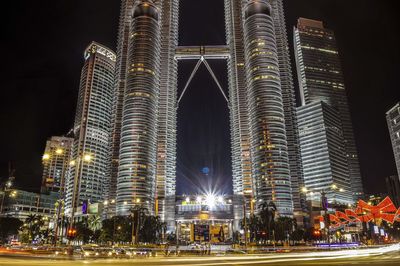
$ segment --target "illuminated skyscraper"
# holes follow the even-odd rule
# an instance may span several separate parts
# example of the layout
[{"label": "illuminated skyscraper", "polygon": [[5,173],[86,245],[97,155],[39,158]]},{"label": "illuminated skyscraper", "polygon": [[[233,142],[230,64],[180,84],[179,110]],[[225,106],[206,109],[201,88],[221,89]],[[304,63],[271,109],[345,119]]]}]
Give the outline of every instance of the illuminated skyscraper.
[{"label": "illuminated skyscraper", "polygon": [[116,201],[117,185],[120,149],[121,129],[123,104],[126,85],[126,75],[128,67],[128,49],[129,45],[131,21],[133,8],[133,0],[121,0],[121,9],[118,34],[117,55],[116,59],[115,78],[113,101],[112,126],[111,145],[111,153],[110,184],[108,198],[109,207],[108,208],[108,215],[113,216],[116,214]]},{"label": "illuminated skyscraper", "polygon": [[322,22],[308,19],[300,18],[297,26],[294,30],[294,44],[299,83],[302,105],[323,101],[338,110],[341,121],[350,176],[351,184],[351,190],[355,201],[363,195],[363,190],[356,146],[354,136],[350,113],[339,55],[334,34],[331,30],[325,28]]},{"label": "illuminated skyscraper", "polygon": [[243,217],[243,211],[242,204],[246,204],[246,213],[249,214],[252,212],[251,208],[253,207],[252,202],[255,198],[252,174],[252,165],[250,147],[250,138],[249,115],[248,110],[246,76],[243,31],[243,0],[225,0],[225,11],[226,37],[230,55],[228,59],[229,100],[231,105],[230,112],[232,163],[234,203],[234,215],[236,221],[240,221]]},{"label": "illuminated skyscraper", "polygon": [[161,49],[160,58],[161,62],[160,77],[160,89],[158,109],[157,156],[156,182],[155,209],[156,214],[160,216],[162,220],[169,223],[169,228],[174,227],[175,209],[176,171],[176,150],[177,104],[177,88],[178,62],[175,57],[175,53],[178,43],[179,0],[164,0],[159,3],[161,14]]},{"label": "illuminated skyscraper", "polygon": [[117,185],[116,209],[118,215],[126,215],[130,213],[130,209],[139,204],[148,209],[150,213],[154,213],[156,182],[157,142],[158,110],[160,87],[160,53],[161,47],[160,40],[161,28],[159,9],[150,1],[135,1],[133,8],[129,40],[127,75],[123,106],[118,174]]},{"label": "illuminated skyscraper", "polygon": [[303,219],[306,210],[305,197],[301,192],[301,189],[304,185],[304,179],[302,169],[300,150],[298,126],[296,111],[296,101],[291,64],[285,19],[283,0],[270,0],[272,11],[277,48],[283,101],[285,120],[286,135],[287,141],[289,159],[290,171],[290,175],[294,212],[294,216],[300,226],[303,224]]},{"label": "illuminated skyscraper", "polygon": [[400,103],[397,103],[396,105],[389,110],[386,114],[386,118],[388,126],[390,136],[393,150],[396,164],[397,168],[398,176],[400,176]]},{"label": "illuminated skyscraper", "polygon": [[49,192],[64,192],[65,179],[68,173],[68,169],[70,161],[71,152],[71,148],[73,143],[73,138],[52,136],[46,143],[46,146],[42,160],[43,164],[42,191],[42,193]]},{"label": "illuminated skyscraper", "polygon": [[[255,201],[275,200],[281,215],[293,216],[293,206],[296,214],[301,215],[301,200],[299,189],[302,185],[302,179],[295,111],[295,101],[283,10],[282,0],[261,1],[225,0],[225,10],[227,46],[213,47],[178,47],[179,0],[139,1],[122,0],[117,67],[117,81],[114,102],[113,162],[111,183],[119,184],[110,191],[116,191],[117,214],[127,214],[130,207],[137,205],[145,206],[153,213],[160,215],[163,221],[173,221],[176,171],[176,122],[178,105],[177,94],[177,61],[186,58],[202,61],[208,58],[228,60],[229,99],[227,99],[230,110],[234,199],[236,221],[243,217],[243,202],[247,215],[259,205]],[[256,43],[247,43],[246,49],[244,35],[245,23],[247,28],[248,41],[255,37],[264,39],[265,47],[253,47]],[[256,12],[245,16],[245,10],[261,8],[268,10],[268,14]],[[266,142],[261,151],[258,147],[257,140]],[[255,24],[266,28],[251,32]],[[257,105],[258,96],[265,100],[264,105]],[[264,50],[257,57],[255,49]],[[261,92],[259,86],[264,87],[265,83],[268,88]],[[273,51],[273,56],[265,54]],[[116,194],[111,192],[110,199]],[[264,124],[260,123],[259,119],[264,120]],[[292,203],[292,195],[296,203]]]},{"label": "illuminated skyscraper", "polygon": [[273,10],[268,1],[253,1],[247,2],[244,12],[244,36],[245,62],[248,92],[249,117],[251,138],[251,150],[254,185],[255,189],[255,199],[259,201],[272,200],[276,205],[280,215],[293,216],[293,207],[288,150],[287,145],[284,110],[278,54],[274,25],[272,14]]},{"label": "illuminated skyscraper", "polygon": [[309,192],[307,195],[307,200],[320,201],[322,191],[326,192],[327,197],[329,202],[335,202],[347,205],[354,203],[351,191],[350,179],[347,160],[341,121],[339,113],[336,108],[334,108],[322,101],[305,105],[298,108],[298,119],[300,136],[301,152],[303,163],[304,180],[305,186]]},{"label": "illuminated skyscraper", "polygon": [[[255,208],[254,204],[249,204],[249,202],[254,201],[256,188],[252,174],[252,159],[250,151],[250,135],[248,95],[245,76],[246,68],[244,62],[243,15],[245,4],[249,1],[237,0],[226,0],[225,3],[227,41],[231,56],[228,60],[228,67],[230,83],[231,121],[232,144],[233,180],[235,199],[245,198],[247,207]],[[275,42],[279,67],[280,84],[283,103],[284,116],[290,172],[290,180],[292,191],[294,214],[300,225],[302,222],[304,206],[302,203],[303,198],[300,193],[300,189],[303,185],[296,116],[296,106],[289,52],[282,0],[274,0],[268,2],[271,7],[271,15],[273,22]],[[243,212],[241,207],[235,209],[235,217],[239,218],[243,216]]]},{"label": "illuminated skyscraper", "polygon": [[93,42],[87,48],[84,54],[85,62],[82,70],[74,128],[73,127],[74,136],[69,173],[66,184],[66,213],[69,215],[81,205],[83,201],[87,200],[93,203],[104,201],[108,192],[109,184],[110,148],[112,103],[115,65],[116,57],[115,53],[103,45]]}]

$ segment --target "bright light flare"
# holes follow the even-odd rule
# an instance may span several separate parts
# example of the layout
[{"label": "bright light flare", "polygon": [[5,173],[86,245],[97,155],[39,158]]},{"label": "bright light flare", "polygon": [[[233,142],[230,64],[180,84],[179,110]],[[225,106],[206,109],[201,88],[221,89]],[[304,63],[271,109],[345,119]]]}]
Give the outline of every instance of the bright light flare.
[{"label": "bright light flare", "polygon": [[211,194],[207,194],[209,195],[206,195],[206,204],[210,207],[211,207],[215,206],[216,202],[216,198],[215,195]]},{"label": "bright light flare", "polygon": [[88,162],[92,161],[93,157],[92,159],[92,156],[87,154],[87,155],[84,156],[84,161]]}]

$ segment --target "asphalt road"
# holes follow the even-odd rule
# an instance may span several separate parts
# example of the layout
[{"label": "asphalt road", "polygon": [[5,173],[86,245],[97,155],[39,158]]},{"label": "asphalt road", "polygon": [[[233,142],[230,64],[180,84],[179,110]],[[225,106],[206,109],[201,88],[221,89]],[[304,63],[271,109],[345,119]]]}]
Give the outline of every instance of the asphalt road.
[{"label": "asphalt road", "polygon": [[164,257],[162,256],[149,258],[123,259],[81,259],[69,260],[52,257],[43,258],[33,257],[27,257],[4,255],[0,256],[0,266],[26,265],[27,266],[66,266],[78,265],[108,266],[113,265],[120,266],[128,265],[139,266],[201,266],[227,266],[250,265],[277,265],[281,266],[302,265],[321,265],[325,266],[336,265],[383,265],[387,266],[400,265],[400,243],[392,246],[377,248],[359,249],[336,251],[310,252],[278,254],[256,255],[222,256],[216,257],[212,256],[186,257]]}]

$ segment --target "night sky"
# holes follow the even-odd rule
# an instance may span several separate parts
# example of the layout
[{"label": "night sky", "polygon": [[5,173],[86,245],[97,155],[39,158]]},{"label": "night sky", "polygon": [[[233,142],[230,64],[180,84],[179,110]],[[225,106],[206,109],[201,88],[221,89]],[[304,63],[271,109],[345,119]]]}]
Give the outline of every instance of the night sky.
[{"label": "night sky", "polygon": [[[73,124],[84,50],[93,39],[115,50],[116,44],[120,0],[55,0],[27,1],[8,1],[8,7],[3,7],[2,24],[2,94],[0,98],[0,178],[7,178],[8,162],[12,161],[15,167],[18,186],[23,189],[38,191],[41,180],[41,158],[48,136],[66,134]],[[335,31],[341,55],[359,154],[364,185],[367,192],[385,192],[384,177],[396,173],[395,165],[384,113],[400,99],[398,80],[400,67],[399,44],[400,23],[397,17],[396,0],[286,0],[285,5],[290,45],[292,41],[292,28],[299,16],[326,21],[326,26]],[[231,193],[231,168],[229,118],[227,104],[203,65],[179,105],[178,122],[178,138],[177,189],[179,193],[214,189],[220,192]],[[225,44],[223,0],[181,0],[180,45]],[[196,62],[187,61],[179,64],[179,91],[181,91]],[[210,62],[223,87],[227,90],[226,62]],[[206,176],[201,170],[207,166],[211,171]]]}]

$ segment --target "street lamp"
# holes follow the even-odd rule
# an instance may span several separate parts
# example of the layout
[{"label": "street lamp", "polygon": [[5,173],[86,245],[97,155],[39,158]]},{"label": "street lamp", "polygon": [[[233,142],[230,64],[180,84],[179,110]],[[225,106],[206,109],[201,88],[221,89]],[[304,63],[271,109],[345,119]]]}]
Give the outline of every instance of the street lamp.
[{"label": "street lamp", "polygon": [[70,228],[73,228],[74,222],[75,209],[77,208],[77,194],[79,182],[79,178],[82,174],[83,164],[83,162],[89,163],[93,160],[93,156],[89,154],[83,154],[83,156],[79,155],[76,160],[72,160],[70,163],[70,166],[75,166],[75,172],[73,185],[72,202],[72,206],[71,215],[70,220],[71,218]]},{"label": "street lamp", "polygon": [[[323,217],[324,215],[324,226],[327,238],[328,243],[330,242],[329,237],[329,230],[330,224],[329,226],[329,221],[328,210],[327,212],[328,207],[326,195],[326,191],[325,190],[317,191],[315,192],[305,187],[304,187],[300,190],[304,193],[307,194],[307,192],[310,196],[314,196],[315,193],[320,193],[321,197],[320,199],[321,201],[321,206],[323,213],[324,211]],[[330,187],[334,188],[335,187],[337,188],[335,184]]]},{"label": "street lamp", "polygon": [[87,155],[83,155],[85,156],[83,157],[85,162],[91,162],[92,160],[92,156],[89,154],[85,154]]}]

